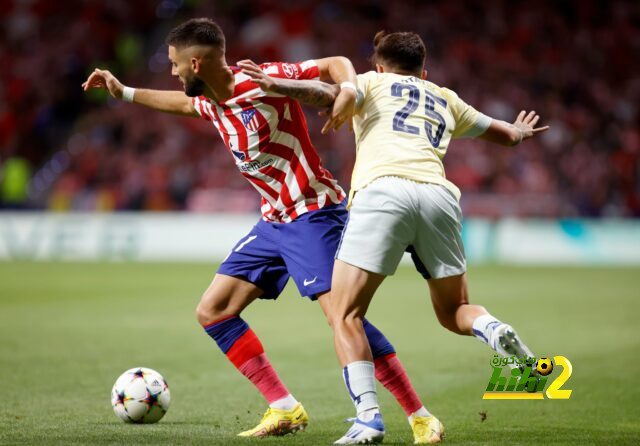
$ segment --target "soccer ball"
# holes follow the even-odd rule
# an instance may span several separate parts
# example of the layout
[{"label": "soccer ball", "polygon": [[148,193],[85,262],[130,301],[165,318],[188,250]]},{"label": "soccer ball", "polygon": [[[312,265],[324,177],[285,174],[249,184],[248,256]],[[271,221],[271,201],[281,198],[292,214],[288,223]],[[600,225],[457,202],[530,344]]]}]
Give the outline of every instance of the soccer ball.
[{"label": "soccer ball", "polygon": [[112,389],[111,396],[112,406],[115,413],[122,420],[129,423],[155,423],[163,417],[170,405],[170,393],[167,383],[159,373],[149,368],[137,367],[126,371],[117,379]]},{"label": "soccer ball", "polygon": [[546,376],[552,372],[553,368],[553,364],[551,360],[551,359],[546,358],[542,358],[537,361],[536,365],[536,369],[539,374],[543,376]]}]

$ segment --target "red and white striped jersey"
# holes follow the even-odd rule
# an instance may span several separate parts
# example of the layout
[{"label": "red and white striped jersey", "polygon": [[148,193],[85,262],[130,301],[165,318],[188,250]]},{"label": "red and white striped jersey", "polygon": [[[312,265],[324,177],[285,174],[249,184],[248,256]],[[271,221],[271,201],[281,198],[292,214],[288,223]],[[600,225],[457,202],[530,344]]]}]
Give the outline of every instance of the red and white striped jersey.
[{"label": "red and white striped jersey", "polygon": [[[235,78],[235,89],[231,98],[220,103],[202,96],[191,99],[194,107],[201,116],[215,125],[233,157],[240,172],[261,194],[261,211],[264,220],[275,222],[290,222],[298,216],[331,204],[338,204],[344,200],[345,193],[332,176],[322,165],[319,157],[310,140],[306,119],[298,102],[286,96],[264,91],[236,67],[232,67]],[[273,77],[297,79],[319,79],[319,70],[314,60],[297,63],[268,63],[260,65],[264,72]]]}]

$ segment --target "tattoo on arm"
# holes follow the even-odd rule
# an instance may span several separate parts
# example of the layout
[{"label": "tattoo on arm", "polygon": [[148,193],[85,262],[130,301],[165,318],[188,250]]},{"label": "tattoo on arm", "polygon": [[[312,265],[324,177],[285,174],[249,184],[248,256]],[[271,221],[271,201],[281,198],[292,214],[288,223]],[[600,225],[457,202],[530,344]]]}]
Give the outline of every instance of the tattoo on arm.
[{"label": "tattoo on arm", "polygon": [[339,86],[326,83],[321,81],[311,80],[297,80],[279,79],[274,92],[285,95],[308,105],[323,107],[329,107],[334,101],[339,92]]}]

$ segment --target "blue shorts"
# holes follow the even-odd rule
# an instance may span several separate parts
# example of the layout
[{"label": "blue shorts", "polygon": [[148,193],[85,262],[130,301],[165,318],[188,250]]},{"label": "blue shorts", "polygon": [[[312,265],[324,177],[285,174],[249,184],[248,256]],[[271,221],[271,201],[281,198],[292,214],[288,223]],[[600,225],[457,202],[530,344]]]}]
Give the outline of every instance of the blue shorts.
[{"label": "blue shorts", "polygon": [[316,296],[331,289],[331,279],[336,253],[348,215],[344,204],[327,206],[321,209],[305,213],[289,223],[273,223],[260,220],[245,237],[238,242],[218,270],[219,274],[242,278],[254,284],[264,291],[261,299],[276,299],[281,293],[290,277],[292,277],[301,295],[315,300]]}]

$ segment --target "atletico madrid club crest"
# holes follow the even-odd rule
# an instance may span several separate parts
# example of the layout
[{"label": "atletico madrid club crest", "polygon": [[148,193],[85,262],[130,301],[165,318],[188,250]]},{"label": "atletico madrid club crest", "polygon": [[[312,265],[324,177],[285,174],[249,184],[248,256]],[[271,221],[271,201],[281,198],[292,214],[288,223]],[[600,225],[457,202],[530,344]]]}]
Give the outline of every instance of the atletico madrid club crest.
[{"label": "atletico madrid club crest", "polygon": [[253,131],[257,131],[259,127],[259,123],[258,118],[256,114],[256,109],[248,109],[241,112],[241,118],[244,125],[248,130]]}]

